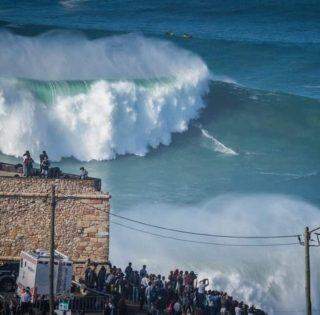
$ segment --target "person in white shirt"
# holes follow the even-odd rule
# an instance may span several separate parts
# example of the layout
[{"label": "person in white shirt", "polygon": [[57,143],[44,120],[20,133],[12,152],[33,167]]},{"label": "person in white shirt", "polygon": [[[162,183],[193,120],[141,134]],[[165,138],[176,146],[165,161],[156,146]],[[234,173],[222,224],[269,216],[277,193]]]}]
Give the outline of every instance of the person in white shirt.
[{"label": "person in white shirt", "polygon": [[242,315],[243,313],[242,312],[242,308],[241,303],[240,305],[237,301],[236,303],[235,310],[235,315]]},{"label": "person in white shirt", "polygon": [[162,281],[161,279],[163,287],[164,288],[166,288],[166,283],[167,283],[164,276],[162,276]]},{"label": "person in white shirt", "polygon": [[204,279],[200,281],[198,287],[198,293],[201,294],[205,294],[205,290],[206,288],[209,284],[209,280],[208,279]]},{"label": "person in white shirt", "polygon": [[110,289],[110,287],[113,282],[115,278],[115,274],[114,276],[113,272],[111,272],[106,276],[106,280],[105,281],[107,289]]},{"label": "person in white shirt", "polygon": [[198,287],[198,294],[197,299],[198,297],[198,303],[200,307],[205,305],[206,299],[205,294],[205,290],[208,285],[209,285],[209,281],[208,279],[204,279],[200,281]]},{"label": "person in white shirt", "polygon": [[26,313],[30,312],[29,311],[31,300],[30,288],[27,287],[26,289],[22,289],[21,292],[21,300],[20,298],[21,308],[22,314]]},{"label": "person in white shirt", "polygon": [[144,276],[141,280],[141,285],[145,288],[147,288],[149,281],[148,276]]}]

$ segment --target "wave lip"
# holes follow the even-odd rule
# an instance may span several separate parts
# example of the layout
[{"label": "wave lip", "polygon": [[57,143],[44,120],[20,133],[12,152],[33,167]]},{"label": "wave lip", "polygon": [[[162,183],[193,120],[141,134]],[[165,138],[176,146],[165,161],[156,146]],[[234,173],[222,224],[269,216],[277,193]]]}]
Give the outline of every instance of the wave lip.
[{"label": "wave lip", "polygon": [[[208,92],[209,72],[203,61],[197,56],[170,43],[135,35],[110,37],[96,40],[90,40],[78,35],[50,33],[33,38],[26,38],[2,32],[0,36],[0,50],[6,40],[7,49],[0,59],[0,69],[3,77],[0,81],[0,149],[3,153],[18,156],[27,148],[35,155],[44,149],[49,152],[52,159],[57,160],[63,157],[73,156],[81,160],[100,160],[111,159],[123,154],[145,155],[151,147],[156,148],[159,144],[170,145],[172,133],[186,131],[190,120],[197,117],[200,109],[205,106],[202,96]],[[12,51],[20,51],[22,55],[13,62]],[[34,67],[36,60],[39,67]]]}]

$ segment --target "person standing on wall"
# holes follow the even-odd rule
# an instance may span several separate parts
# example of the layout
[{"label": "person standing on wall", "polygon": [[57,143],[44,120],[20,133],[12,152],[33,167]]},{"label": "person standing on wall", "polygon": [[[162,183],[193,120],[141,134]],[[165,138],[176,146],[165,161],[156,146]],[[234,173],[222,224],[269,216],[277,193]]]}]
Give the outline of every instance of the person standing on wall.
[{"label": "person standing on wall", "polygon": [[31,156],[29,151],[26,151],[23,156],[23,175],[26,177],[28,177],[32,175],[33,171],[33,162],[34,162]]},{"label": "person standing on wall", "polygon": [[88,171],[83,167],[81,167],[80,170],[80,178],[83,179],[87,179],[88,177]]},{"label": "person standing on wall", "polygon": [[43,162],[45,158],[48,160],[49,160],[48,156],[46,152],[47,151],[43,151],[39,156],[40,162],[40,172],[42,175],[43,171],[42,173],[43,169]]},{"label": "person standing on wall", "polygon": [[49,167],[50,167],[50,163],[47,156],[45,156],[41,163],[40,168],[41,166],[41,175],[45,177],[46,178],[48,177]]}]

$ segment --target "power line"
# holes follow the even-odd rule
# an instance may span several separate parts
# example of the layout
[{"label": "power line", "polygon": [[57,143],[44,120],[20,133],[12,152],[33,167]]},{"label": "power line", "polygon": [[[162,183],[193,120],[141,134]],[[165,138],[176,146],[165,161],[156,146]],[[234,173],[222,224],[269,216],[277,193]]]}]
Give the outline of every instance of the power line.
[{"label": "power line", "polygon": [[[129,218],[115,213],[107,210],[108,211],[98,209],[90,204],[84,203],[78,200],[78,202],[90,207],[95,210],[104,212],[109,214],[112,216],[134,223],[163,230],[185,234],[201,236],[220,238],[239,239],[273,239],[294,238],[298,238],[302,235],[299,234],[283,235],[263,235],[259,236],[247,235],[231,235],[215,234],[195,232],[191,231],[178,229],[174,228],[161,226]],[[287,243],[291,245],[298,243]]]},{"label": "power line", "polygon": [[231,247],[263,247],[282,246],[286,246],[299,245],[299,243],[298,242],[292,243],[279,243],[257,244],[238,244],[222,243],[203,241],[199,241],[187,239],[179,238],[176,237],[159,234],[147,231],[132,227],[118,222],[112,221],[111,221],[113,225],[114,224],[131,230],[140,232],[146,234],[162,238],[185,242],[201,244],[220,246]]},{"label": "power line", "polygon": [[319,226],[315,228],[311,230],[310,229],[310,233],[312,233],[318,231],[320,228],[320,226]]},{"label": "power line", "polygon": [[112,212],[109,212],[112,216],[131,222],[151,227],[168,231],[176,232],[186,234],[211,237],[221,238],[240,239],[267,239],[288,238],[296,238],[300,236],[300,234],[286,235],[282,235],[262,236],[240,235],[225,235],[219,234],[201,233],[178,229],[165,227],[148,223],[137,220],[132,219],[116,214]]}]

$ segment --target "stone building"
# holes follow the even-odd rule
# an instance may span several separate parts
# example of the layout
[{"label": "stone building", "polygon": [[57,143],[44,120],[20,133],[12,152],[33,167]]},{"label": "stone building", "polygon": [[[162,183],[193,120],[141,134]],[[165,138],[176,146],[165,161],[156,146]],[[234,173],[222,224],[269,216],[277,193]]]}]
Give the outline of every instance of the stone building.
[{"label": "stone building", "polygon": [[56,249],[67,255],[74,261],[76,274],[81,274],[85,261],[89,258],[100,263],[107,262],[109,253],[109,212],[110,208],[109,201],[111,196],[107,193],[102,193],[100,189],[101,185],[100,180],[92,178],[81,180],[76,175],[64,174],[58,179],[48,179],[37,177],[24,178],[20,176],[20,170],[13,165],[0,163],[0,260],[10,260],[18,259],[22,250],[49,249],[50,235],[51,195],[52,185],[55,185],[56,201],[56,224],[55,239]]}]

